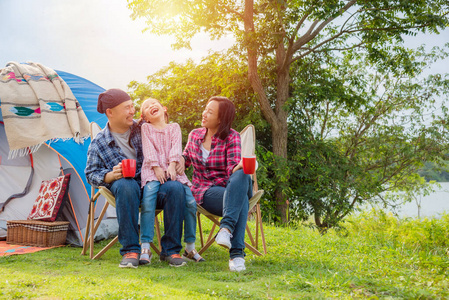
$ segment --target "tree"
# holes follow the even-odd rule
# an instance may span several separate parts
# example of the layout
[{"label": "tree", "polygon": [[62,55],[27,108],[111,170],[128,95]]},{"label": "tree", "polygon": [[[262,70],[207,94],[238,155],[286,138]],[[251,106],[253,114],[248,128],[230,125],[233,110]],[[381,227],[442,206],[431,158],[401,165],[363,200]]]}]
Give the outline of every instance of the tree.
[{"label": "tree", "polygon": [[[429,54],[420,49],[408,52],[415,62],[411,65],[400,65],[392,71],[385,69],[374,69],[366,54],[351,50],[344,57],[330,59],[322,56],[314,62],[298,67],[297,75],[301,74],[303,80],[296,81],[290,103],[291,117],[289,134],[293,137],[289,143],[290,171],[296,175],[290,178],[291,190],[288,195],[291,203],[296,203],[298,217],[306,218],[313,214],[316,225],[322,230],[335,226],[359,205],[371,201],[380,201],[386,206],[395,204],[392,197],[384,197],[385,193],[398,192],[409,195],[428,192],[428,186],[417,173],[426,161],[442,166],[449,149],[448,127],[446,123],[448,112],[446,103],[449,93],[449,77],[436,74],[425,78],[420,76],[432,63],[448,56],[444,50],[434,49]],[[327,99],[322,98],[323,89],[315,87],[318,80],[330,90],[325,91]],[[356,104],[348,105],[348,99],[357,99]],[[320,70],[323,64],[327,66],[326,70]],[[391,57],[392,64],[398,58]],[[340,101],[332,101],[333,96]],[[299,140],[301,144],[294,144]]]},{"label": "tree", "polygon": [[[229,0],[172,0],[168,1],[152,0],[127,0],[132,11],[132,18],[146,18],[147,29],[154,33],[173,35],[177,38],[174,47],[190,47],[190,39],[200,31],[207,32],[213,39],[230,34],[236,39],[235,49],[246,53],[248,68],[248,79],[256,95],[262,114],[271,127],[273,152],[275,156],[285,160],[288,156],[288,122],[290,114],[289,105],[292,89],[292,75],[297,65],[312,60],[313,56],[322,53],[336,55],[349,49],[363,49],[369,62],[380,68],[394,71],[395,67],[402,64],[409,65],[412,61],[403,45],[402,35],[414,35],[418,32],[430,32],[435,33],[448,26],[448,0],[425,1],[421,0],[328,0],[306,1],[264,0],[254,2],[254,0],[237,1]],[[285,222],[287,205],[283,191],[279,188],[276,193],[277,208]],[[260,70],[270,70],[275,79],[271,86],[264,86]],[[397,57],[396,61],[389,60],[391,56]]]}]

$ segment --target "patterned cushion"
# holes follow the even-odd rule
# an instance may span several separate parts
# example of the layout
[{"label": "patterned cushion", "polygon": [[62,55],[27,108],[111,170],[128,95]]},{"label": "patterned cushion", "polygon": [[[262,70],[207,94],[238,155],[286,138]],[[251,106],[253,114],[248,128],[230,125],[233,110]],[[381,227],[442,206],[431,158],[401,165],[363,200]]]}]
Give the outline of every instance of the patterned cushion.
[{"label": "patterned cushion", "polygon": [[42,181],[38,196],[33,206],[32,210],[27,219],[32,220],[30,219],[45,221],[55,221],[59,215],[68,193],[68,187],[71,173],[66,175],[55,178],[48,180]]}]

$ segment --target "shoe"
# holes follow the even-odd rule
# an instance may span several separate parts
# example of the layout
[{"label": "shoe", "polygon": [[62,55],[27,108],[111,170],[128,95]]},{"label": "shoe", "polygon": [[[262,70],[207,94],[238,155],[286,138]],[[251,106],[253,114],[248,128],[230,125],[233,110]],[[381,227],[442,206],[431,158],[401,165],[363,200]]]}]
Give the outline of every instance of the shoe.
[{"label": "shoe", "polygon": [[[187,250],[185,250],[182,256],[183,259],[185,260],[197,262],[205,262],[205,259],[200,256],[195,249],[187,253]],[[197,256],[197,258],[194,257]]]},{"label": "shoe", "polygon": [[[152,255],[152,251],[151,253],[150,249],[144,248],[142,248],[140,257],[139,262],[140,265],[144,265],[149,264],[151,263]],[[148,255],[148,259],[147,257]]]},{"label": "shoe", "polygon": [[124,254],[121,261],[119,265],[120,268],[137,268],[139,264],[139,254],[134,252],[129,252],[125,254]]},{"label": "shoe", "polygon": [[246,270],[245,265],[245,259],[242,257],[237,257],[229,261],[229,265],[230,271],[236,272],[240,272]]},{"label": "shoe", "polygon": [[232,234],[227,230],[223,228],[218,233],[215,238],[215,242],[216,241],[218,245],[225,247],[226,249],[230,249],[231,248],[231,244],[230,239],[232,238]]},{"label": "shoe", "polygon": [[161,261],[165,261],[169,262],[169,265],[175,267],[179,267],[183,266],[187,264],[183,258],[178,254],[173,254],[169,256],[161,255],[160,258]]}]

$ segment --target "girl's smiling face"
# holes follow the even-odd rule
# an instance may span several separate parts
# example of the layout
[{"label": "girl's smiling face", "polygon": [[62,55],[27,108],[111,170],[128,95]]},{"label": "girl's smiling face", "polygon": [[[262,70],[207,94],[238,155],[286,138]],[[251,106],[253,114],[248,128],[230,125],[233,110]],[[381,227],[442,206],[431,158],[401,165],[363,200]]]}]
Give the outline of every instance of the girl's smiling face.
[{"label": "girl's smiling face", "polygon": [[165,120],[166,107],[162,106],[162,105],[157,99],[153,99],[151,98],[146,100],[145,100],[141,108],[141,114],[142,118],[148,122],[152,123],[156,121],[163,120]]}]

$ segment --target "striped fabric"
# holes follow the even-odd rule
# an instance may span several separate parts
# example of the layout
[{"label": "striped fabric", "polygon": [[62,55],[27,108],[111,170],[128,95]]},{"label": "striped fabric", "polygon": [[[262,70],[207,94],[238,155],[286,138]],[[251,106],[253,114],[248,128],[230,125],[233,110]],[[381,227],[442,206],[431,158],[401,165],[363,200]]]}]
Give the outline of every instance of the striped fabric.
[{"label": "striped fabric", "polygon": [[14,62],[9,62],[6,67],[0,70],[0,93],[1,109],[10,150],[9,157],[23,156],[38,149],[44,142],[59,139],[72,139],[79,144],[89,136],[89,122],[84,112],[67,84],[58,75],[54,70],[37,63],[29,63],[21,64]]}]

